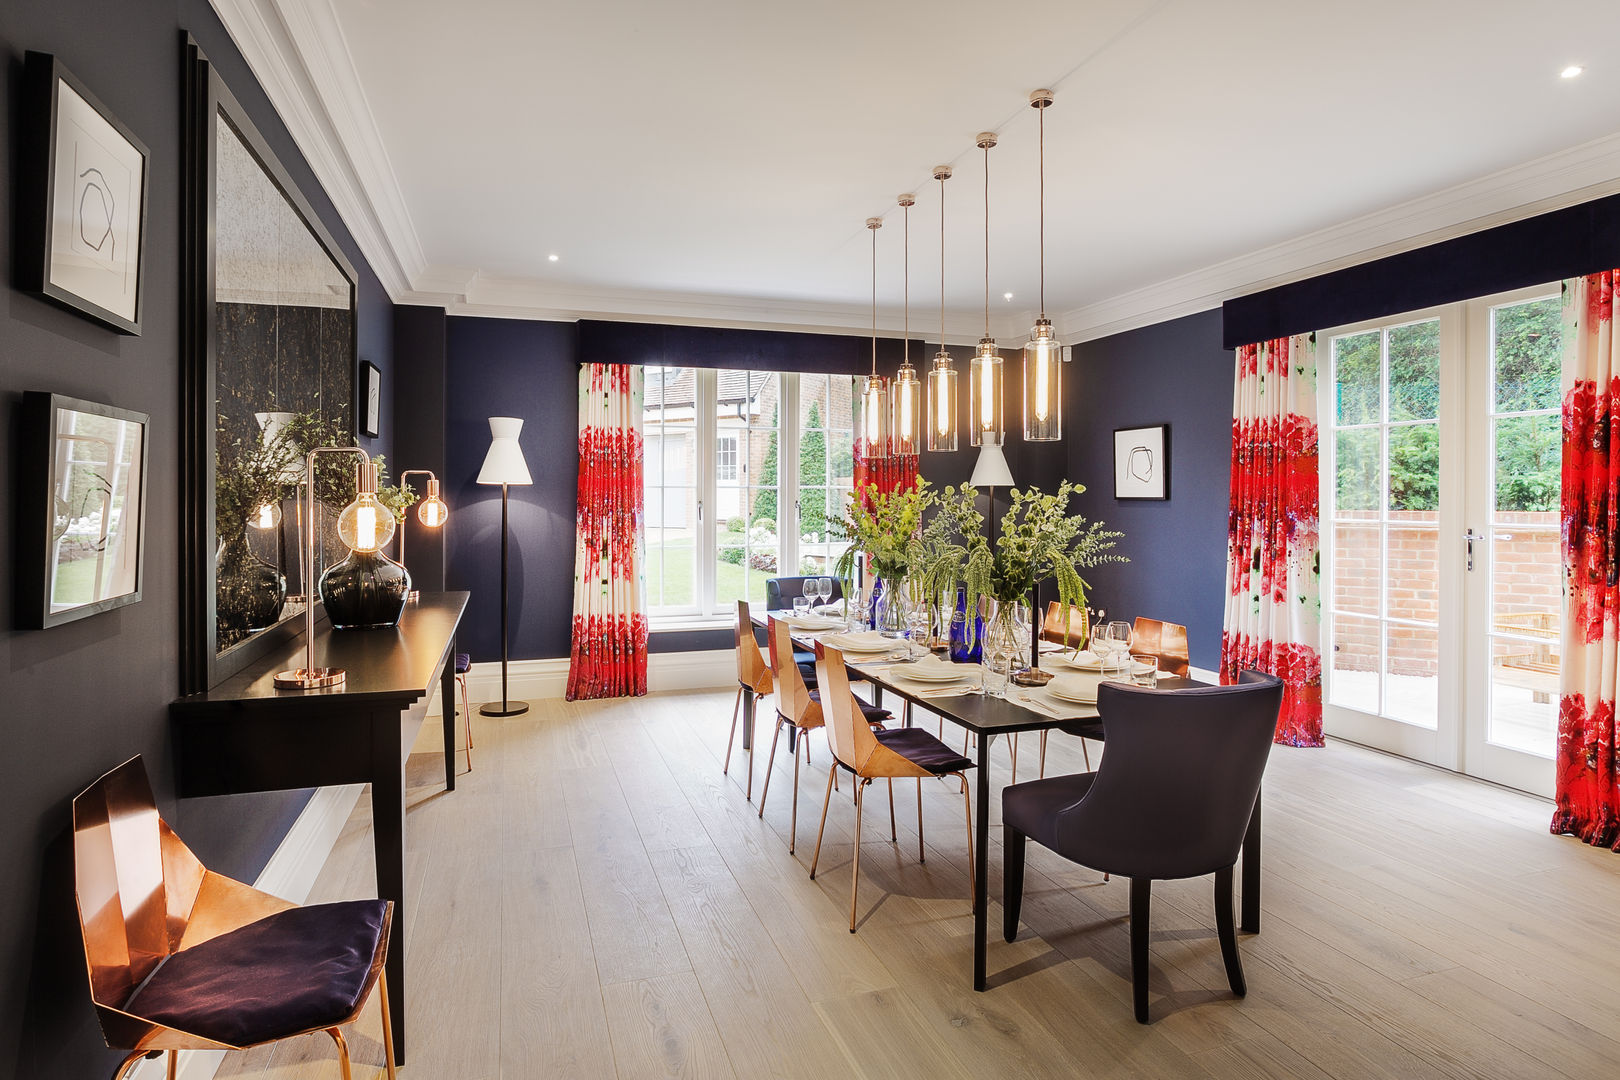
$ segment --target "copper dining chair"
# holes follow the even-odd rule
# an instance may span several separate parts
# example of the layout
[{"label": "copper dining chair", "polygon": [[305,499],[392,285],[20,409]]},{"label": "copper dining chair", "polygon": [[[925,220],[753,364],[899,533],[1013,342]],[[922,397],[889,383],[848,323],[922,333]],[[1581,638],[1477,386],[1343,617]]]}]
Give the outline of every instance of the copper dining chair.
[{"label": "copper dining chair", "polygon": [[1131,650],[1133,654],[1151,655],[1158,659],[1159,670],[1172,676],[1187,677],[1190,671],[1190,660],[1187,628],[1183,625],[1138,616],[1134,621]]},{"label": "copper dining chair", "polygon": [[344,1080],[351,1080],[350,1057],[342,1029],[359,1018],[375,985],[380,993],[386,1074],[393,1080],[395,1067],[384,966],[394,907],[389,900],[363,900],[301,907],[206,869],[159,815],[141,758],[136,756],[100,778],[72,801],[76,897],[93,1002],[108,1047],[130,1051],[114,1078],[122,1080],[139,1059],[167,1051],[168,1078],[175,1080],[179,1049],[238,1050],[324,1030],[335,1041]]},{"label": "copper dining chair", "polygon": [[1042,640],[1077,648],[1085,643],[1089,634],[1089,622],[1086,608],[1070,605],[1066,614],[1060,601],[1051,601],[1048,605],[1043,621],[1041,633]]},{"label": "copper dining chair", "polygon": [[[763,817],[778,740],[784,727],[790,728],[794,762],[789,854],[795,853],[800,749],[808,756],[808,747],[805,741],[808,732],[825,726],[820,690],[807,684],[804,673],[795,656],[789,626],[781,620],[767,616],[768,647],[776,686],[777,719],[769,753],[758,814]],[[856,699],[853,703],[868,725],[882,726],[892,715],[889,710]],[[832,768],[836,775],[836,761]]]},{"label": "copper dining chair", "polygon": [[[728,775],[732,748],[736,738],[738,718],[743,702],[743,694],[752,694],[755,704],[773,692],[773,675],[761,652],[755,635],[748,602],[738,600],[735,633],[738,691],[735,701],[723,772]],[[753,771],[750,763],[746,785],[746,796],[750,801]]]},{"label": "copper dining chair", "polygon": [[863,791],[874,779],[887,779],[890,784],[891,841],[894,837],[892,779],[911,778],[917,779],[919,862],[924,860],[921,780],[954,776],[960,780],[966,810],[970,885],[969,896],[973,896],[972,805],[965,773],[974,763],[945,745],[934,735],[914,726],[879,731],[857,720],[856,699],[851,692],[842,652],[818,642],[815,663],[828,739],[835,761],[830,773],[810,876],[814,880],[835,777],[840,766],[855,776],[855,812],[854,857],[850,903],[850,933],[856,932]]}]

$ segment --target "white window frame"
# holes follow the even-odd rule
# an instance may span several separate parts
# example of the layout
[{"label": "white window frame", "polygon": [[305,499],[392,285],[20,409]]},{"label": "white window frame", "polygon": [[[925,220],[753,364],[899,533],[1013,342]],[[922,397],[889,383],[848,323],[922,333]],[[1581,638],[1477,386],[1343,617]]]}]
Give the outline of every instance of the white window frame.
[{"label": "white window frame", "polygon": [[[735,616],[729,605],[716,604],[713,599],[718,551],[718,514],[711,509],[718,506],[718,439],[737,438],[737,478],[746,499],[753,489],[752,478],[742,474],[742,436],[720,435],[717,414],[718,369],[695,368],[695,462],[709,464],[696,479],[697,510],[696,549],[692,605],[649,608],[649,628],[654,632],[729,626]],[[778,377],[777,475],[778,511],[778,574],[794,575],[800,563],[799,462],[800,438],[800,374],[795,372],[760,372]],[[830,419],[823,417],[823,425],[830,427]]]}]

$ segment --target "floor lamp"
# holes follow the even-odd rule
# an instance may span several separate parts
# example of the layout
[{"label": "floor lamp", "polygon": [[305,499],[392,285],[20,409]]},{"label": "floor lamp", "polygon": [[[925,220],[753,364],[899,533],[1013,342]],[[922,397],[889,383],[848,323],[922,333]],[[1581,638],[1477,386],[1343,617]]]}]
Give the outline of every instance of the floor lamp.
[{"label": "floor lamp", "polygon": [[487,485],[501,485],[501,701],[499,706],[492,702],[484,704],[479,710],[482,715],[498,717],[517,715],[528,712],[528,702],[508,700],[508,552],[509,532],[508,521],[509,485],[532,485],[532,480],[518,440],[524,421],[514,417],[490,417],[492,441],[476,482]]}]

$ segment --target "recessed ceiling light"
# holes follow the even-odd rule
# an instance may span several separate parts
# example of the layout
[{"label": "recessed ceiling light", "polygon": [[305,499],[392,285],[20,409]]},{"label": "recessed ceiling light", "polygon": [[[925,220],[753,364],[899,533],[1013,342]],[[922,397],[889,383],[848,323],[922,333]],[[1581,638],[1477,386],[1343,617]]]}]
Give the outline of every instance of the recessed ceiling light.
[{"label": "recessed ceiling light", "polygon": [[1564,68],[1560,73],[1560,77],[1564,79],[1572,79],[1577,77],[1583,73],[1584,69],[1581,65],[1576,65],[1572,64]]},{"label": "recessed ceiling light", "polygon": [[1010,292],[1004,292],[1004,300],[1010,302],[1013,298],[1014,293]]},{"label": "recessed ceiling light", "polygon": [[556,254],[548,254],[548,260],[552,262],[559,261],[559,256]]}]

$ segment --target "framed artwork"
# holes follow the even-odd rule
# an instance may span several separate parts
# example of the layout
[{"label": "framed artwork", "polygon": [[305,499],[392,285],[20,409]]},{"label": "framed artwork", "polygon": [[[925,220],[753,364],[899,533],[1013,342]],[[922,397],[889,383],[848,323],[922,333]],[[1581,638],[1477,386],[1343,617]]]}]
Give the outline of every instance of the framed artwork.
[{"label": "framed artwork", "polygon": [[22,469],[16,601],[18,626],[27,629],[40,629],[80,619],[139,601],[142,595],[149,426],[148,415],[49,393],[29,392],[23,396],[21,460],[29,464]]},{"label": "framed artwork", "polygon": [[369,361],[360,361],[360,377],[357,382],[360,393],[360,413],[358,426],[362,435],[373,438],[380,434],[381,371]]},{"label": "framed artwork", "polygon": [[1114,430],[1114,497],[1118,500],[1169,500],[1168,424],[1152,426]]},{"label": "framed artwork", "polygon": [[142,273],[150,157],[146,146],[52,55],[30,51],[26,56],[25,73],[29,101],[19,218],[19,267],[22,287],[124,334],[139,335],[144,294]]}]

